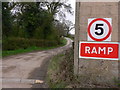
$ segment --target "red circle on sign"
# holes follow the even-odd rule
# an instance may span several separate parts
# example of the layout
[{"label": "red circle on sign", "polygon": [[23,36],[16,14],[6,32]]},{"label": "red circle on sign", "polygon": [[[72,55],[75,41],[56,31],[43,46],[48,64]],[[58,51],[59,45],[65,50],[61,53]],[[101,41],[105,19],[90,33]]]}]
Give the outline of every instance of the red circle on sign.
[{"label": "red circle on sign", "polygon": [[[90,23],[88,26],[88,34],[93,40],[98,41],[102,41],[107,39],[110,35],[112,31],[112,27],[108,21],[104,19],[100,18],[96,18],[98,19],[95,19],[91,22]],[[90,28],[94,22],[96,22],[97,21],[101,21],[105,22],[108,26],[109,27],[109,31],[107,35],[105,35],[107,36],[101,39],[98,39],[92,36],[90,32]]]}]

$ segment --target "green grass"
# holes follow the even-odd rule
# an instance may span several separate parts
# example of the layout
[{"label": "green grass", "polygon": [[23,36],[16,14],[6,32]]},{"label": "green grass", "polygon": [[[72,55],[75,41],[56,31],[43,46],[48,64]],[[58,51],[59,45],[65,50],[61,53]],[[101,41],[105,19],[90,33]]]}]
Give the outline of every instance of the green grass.
[{"label": "green grass", "polygon": [[120,89],[120,82],[119,78],[115,78],[115,76],[113,79],[117,87],[118,86]]},{"label": "green grass", "polygon": [[61,61],[61,60],[64,55],[65,54],[60,54],[58,55],[57,55],[53,57],[49,66],[50,69],[54,71],[56,71],[60,68],[58,66]]},{"label": "green grass", "polygon": [[55,56],[50,60],[47,72],[46,83],[48,84],[49,88],[65,88],[72,84],[76,82],[76,78],[75,80],[73,69],[74,69],[73,67],[74,63],[73,58],[73,50],[72,48],[68,50],[67,50],[63,53],[59,54]]},{"label": "green grass", "polygon": [[57,79],[57,75],[56,74],[59,70],[59,65],[63,59],[65,55],[64,54],[60,54],[58,55],[57,55],[52,58],[50,63],[48,67],[47,78],[48,79],[46,79],[48,84],[50,88],[65,88],[66,86],[65,82],[64,82],[59,79],[58,80],[59,76]]},{"label": "green grass", "polygon": [[74,40],[74,36],[70,35],[67,36],[67,37],[73,40]]},{"label": "green grass", "polygon": [[47,50],[55,48],[62,46],[64,46],[67,42],[66,38],[65,40],[64,38],[61,42],[63,43],[60,45],[55,46],[51,47],[37,47],[35,46],[29,47],[26,49],[22,49],[12,50],[6,51],[2,51],[2,57],[13,55],[16,55],[17,54],[29,52],[41,50]]}]

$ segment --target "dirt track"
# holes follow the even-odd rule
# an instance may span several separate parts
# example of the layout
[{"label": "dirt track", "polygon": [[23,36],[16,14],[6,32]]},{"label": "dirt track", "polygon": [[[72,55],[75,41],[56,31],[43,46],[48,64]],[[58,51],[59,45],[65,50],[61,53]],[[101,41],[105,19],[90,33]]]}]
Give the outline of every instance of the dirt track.
[{"label": "dirt track", "polygon": [[65,46],[54,49],[42,51],[33,52],[29,53],[22,54],[10,56],[5,58],[3,58],[2,63],[2,77],[3,81],[2,85],[4,85],[1,87],[6,88],[23,88],[42,87],[44,87],[38,84],[37,85],[32,81],[37,80],[42,80],[44,81],[46,74],[48,64],[51,57],[63,51],[68,49],[68,48],[72,47],[72,40],[68,38],[66,38],[67,40],[67,44]]}]

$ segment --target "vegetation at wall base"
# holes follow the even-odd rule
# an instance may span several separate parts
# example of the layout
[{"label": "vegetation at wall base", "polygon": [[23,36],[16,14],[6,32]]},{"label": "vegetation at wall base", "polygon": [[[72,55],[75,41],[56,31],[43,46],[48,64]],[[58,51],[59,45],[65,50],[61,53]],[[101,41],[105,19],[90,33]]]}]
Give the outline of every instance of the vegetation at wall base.
[{"label": "vegetation at wall base", "polygon": [[66,88],[70,83],[71,85],[73,81],[74,83],[75,78],[74,80],[73,68],[73,64],[74,66],[73,61],[74,63],[73,58],[73,49],[69,49],[71,50],[68,50],[65,52],[61,54],[57,55],[51,59],[50,63],[48,67],[47,77],[46,79],[47,83],[50,88]]},{"label": "vegetation at wall base", "polygon": [[117,87],[118,86],[120,89],[120,78],[114,78],[114,81]]},{"label": "vegetation at wall base", "polygon": [[[93,79],[90,79],[91,77],[90,75],[80,76],[75,75],[73,71],[74,67],[73,51],[73,49],[70,49],[61,54],[54,56],[51,60],[49,64],[47,74],[46,81],[50,89],[51,88],[84,88],[82,89],[87,88],[85,89],[89,88],[87,89],[95,88],[95,90],[99,88],[105,88],[105,90],[110,89],[114,90],[118,90],[119,85],[120,85],[118,81],[116,81],[116,87],[111,86],[106,84],[100,84],[96,82],[97,83],[90,83],[92,82],[91,80]],[[92,78],[94,79],[96,78]]]}]

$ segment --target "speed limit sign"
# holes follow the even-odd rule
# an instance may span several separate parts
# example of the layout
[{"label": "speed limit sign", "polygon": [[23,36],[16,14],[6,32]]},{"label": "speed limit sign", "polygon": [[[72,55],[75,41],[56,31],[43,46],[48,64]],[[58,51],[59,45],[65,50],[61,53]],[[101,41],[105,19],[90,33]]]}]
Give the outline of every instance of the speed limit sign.
[{"label": "speed limit sign", "polygon": [[88,19],[88,41],[111,41],[112,26],[112,19],[110,18],[90,18],[92,19]]}]

